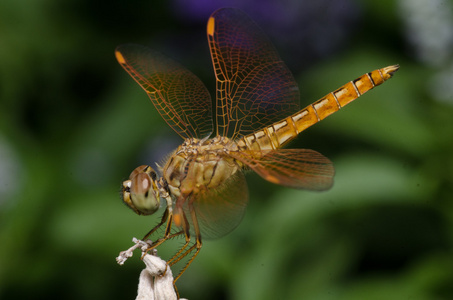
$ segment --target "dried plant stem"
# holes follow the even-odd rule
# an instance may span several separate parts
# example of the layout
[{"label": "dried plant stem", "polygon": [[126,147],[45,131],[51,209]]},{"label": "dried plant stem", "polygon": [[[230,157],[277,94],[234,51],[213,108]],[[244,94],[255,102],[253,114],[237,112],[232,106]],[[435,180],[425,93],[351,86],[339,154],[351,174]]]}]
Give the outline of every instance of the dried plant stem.
[{"label": "dried plant stem", "polygon": [[157,256],[157,251],[154,249],[150,255],[146,251],[152,241],[143,241],[133,238],[135,245],[124,251],[123,250],[116,259],[121,266],[127,259],[133,255],[133,251],[139,247],[142,251],[142,259],[146,267],[140,274],[136,300],[177,300],[178,297],[173,285],[173,277],[171,269],[164,260]]}]

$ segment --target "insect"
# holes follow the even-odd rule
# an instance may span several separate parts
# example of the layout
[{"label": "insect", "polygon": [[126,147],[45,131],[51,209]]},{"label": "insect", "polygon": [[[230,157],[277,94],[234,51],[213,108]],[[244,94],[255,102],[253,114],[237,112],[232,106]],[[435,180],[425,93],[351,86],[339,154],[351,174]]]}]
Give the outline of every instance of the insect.
[{"label": "insect", "polygon": [[310,190],[326,190],[332,186],[334,171],[331,161],[316,151],[305,149],[280,149],[308,127],[320,121],[368,91],[389,79],[399,69],[398,65],[389,66],[365,74],[300,110],[299,103],[299,89],[291,73],[261,29],[240,10],[225,7],[213,13],[207,22],[207,35],[216,78],[216,107],[212,109],[211,98],[206,88],[198,78],[184,67],[157,52],[139,45],[122,45],[117,48],[115,54],[119,63],[145,91],[166,123],[185,140],[170,156],[158,173],[149,165],[138,166],[123,183],[123,201],[138,215],[150,215],[156,212],[163,198],[166,203],[166,209],[159,223],[143,239],[148,238],[160,228],[164,229],[162,236],[149,247],[148,251],[176,236],[183,236],[186,243],[166,262],[171,266],[187,256],[189,260],[174,280],[179,278],[200,251],[203,238],[218,238],[232,231],[241,222],[248,200],[248,192],[243,170],[253,170],[267,181],[289,187]]}]

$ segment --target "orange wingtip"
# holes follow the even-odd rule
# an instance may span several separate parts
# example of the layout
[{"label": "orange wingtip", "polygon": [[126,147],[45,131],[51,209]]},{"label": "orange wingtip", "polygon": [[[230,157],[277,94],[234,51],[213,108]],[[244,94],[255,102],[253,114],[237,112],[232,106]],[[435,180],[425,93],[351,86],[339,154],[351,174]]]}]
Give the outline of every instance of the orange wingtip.
[{"label": "orange wingtip", "polygon": [[207,34],[211,36],[215,35],[214,34],[215,26],[215,19],[214,17],[210,17],[207,24]]},{"label": "orange wingtip", "polygon": [[120,52],[116,50],[115,52],[115,56],[117,60],[120,64],[126,64],[126,62],[123,56]]}]

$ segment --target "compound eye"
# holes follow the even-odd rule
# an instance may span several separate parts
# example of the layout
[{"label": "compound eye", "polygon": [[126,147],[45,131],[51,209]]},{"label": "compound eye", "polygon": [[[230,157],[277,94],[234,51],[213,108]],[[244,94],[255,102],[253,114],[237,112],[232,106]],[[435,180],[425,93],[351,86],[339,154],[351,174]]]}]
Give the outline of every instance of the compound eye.
[{"label": "compound eye", "polygon": [[136,213],[144,215],[148,215],[152,214],[158,210],[160,205],[160,200],[158,188],[155,182],[153,181],[148,173],[138,173],[135,177],[130,180],[130,204],[126,202]]},{"label": "compound eye", "polygon": [[134,178],[140,173],[155,173],[155,172],[150,166],[146,165],[142,165],[134,169],[131,173],[129,177],[130,180]]}]

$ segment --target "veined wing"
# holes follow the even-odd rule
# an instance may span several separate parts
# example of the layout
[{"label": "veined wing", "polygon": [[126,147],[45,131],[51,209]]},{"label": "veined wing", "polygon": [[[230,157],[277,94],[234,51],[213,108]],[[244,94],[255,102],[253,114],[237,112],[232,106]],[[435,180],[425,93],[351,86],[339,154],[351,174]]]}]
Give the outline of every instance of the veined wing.
[{"label": "veined wing", "polygon": [[184,138],[203,138],[210,135],[213,129],[212,118],[212,105],[209,93],[201,81],[192,73],[181,65],[159,53],[143,46],[129,44],[117,47],[115,53],[117,59],[120,64],[146,92],[162,117],[174,131]]},{"label": "veined wing", "polygon": [[229,155],[245,164],[262,177],[270,182],[293,188],[322,191],[328,189],[333,185],[334,168],[332,162],[327,158],[321,154],[313,150],[305,149],[280,149],[268,151],[264,154],[260,151],[247,150],[242,152],[230,152]]},{"label": "veined wing", "polygon": [[[212,239],[221,237],[227,234],[237,227],[243,218],[248,202],[248,190],[246,180],[244,175],[241,171],[237,171],[232,177],[219,187],[214,189],[204,190],[197,194],[195,198],[188,199],[193,203],[195,210],[202,237],[205,239]],[[188,219],[192,234],[194,234],[192,221],[190,217]],[[186,205],[185,210],[186,216],[191,216]]]},{"label": "veined wing", "polygon": [[224,8],[213,13],[208,21],[207,32],[212,59],[217,82],[217,105],[216,109],[217,125],[217,135],[230,136],[234,139],[241,135],[249,134],[255,130],[271,124],[299,110],[299,93],[297,85],[290,71],[280,58],[273,46],[260,28],[244,13],[238,9]]}]

